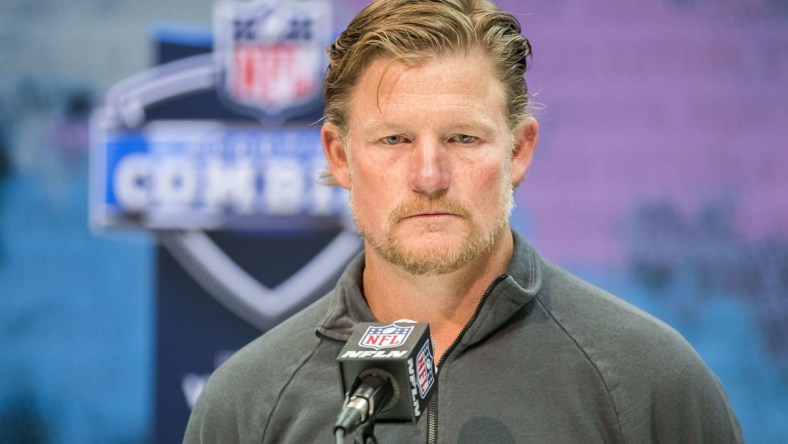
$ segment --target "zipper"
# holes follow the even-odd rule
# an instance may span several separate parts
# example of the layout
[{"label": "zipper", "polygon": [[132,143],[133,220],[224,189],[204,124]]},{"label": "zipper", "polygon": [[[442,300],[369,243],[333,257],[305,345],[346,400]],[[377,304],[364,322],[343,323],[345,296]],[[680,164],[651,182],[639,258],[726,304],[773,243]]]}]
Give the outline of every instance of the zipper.
[{"label": "zipper", "polygon": [[[440,375],[440,369],[443,365],[447,357],[459,343],[462,338],[470,328],[477,318],[486,300],[497,284],[507,278],[508,274],[502,274],[493,280],[493,281],[487,288],[476,306],[474,311],[471,317],[440,359],[436,367],[436,376]],[[438,397],[440,389],[440,384],[438,384],[429,404],[427,414],[428,425],[427,444],[437,444],[437,429]]]}]

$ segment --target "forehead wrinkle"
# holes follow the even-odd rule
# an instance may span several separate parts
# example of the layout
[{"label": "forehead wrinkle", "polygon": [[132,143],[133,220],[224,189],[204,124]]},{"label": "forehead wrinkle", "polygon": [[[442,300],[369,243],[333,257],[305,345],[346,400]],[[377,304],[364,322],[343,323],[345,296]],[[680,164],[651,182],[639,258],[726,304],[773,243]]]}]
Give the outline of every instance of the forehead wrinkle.
[{"label": "forehead wrinkle", "polygon": [[[489,107],[481,107],[473,102],[473,97],[451,90],[440,92],[440,84],[465,84],[470,95],[481,94],[498,96],[501,102],[500,114],[506,121],[507,115],[503,90],[496,82],[492,82],[493,90],[458,76],[453,76],[451,72],[436,81],[434,91],[409,88],[407,73],[431,63],[440,63],[440,58],[432,58],[413,64],[394,59],[378,59],[372,62],[361,76],[352,95],[352,104],[349,108],[349,117],[353,120],[352,113],[358,118],[364,116],[359,122],[362,130],[379,128],[383,126],[402,127],[396,120],[397,116],[383,115],[390,106],[403,106],[410,109],[423,103],[428,112],[445,107],[448,113],[456,113],[464,117],[452,119],[451,125],[472,128],[479,126],[494,132],[498,131],[497,116],[491,115]],[[368,101],[360,110],[359,106],[364,96],[375,99]],[[378,123],[373,116],[380,116]]]},{"label": "forehead wrinkle", "polygon": [[[488,110],[473,103],[450,103],[442,106],[448,119],[441,119],[439,113],[437,121],[446,120],[441,126],[448,126],[454,130],[465,129],[483,129],[491,132],[498,130],[498,125],[493,117],[489,115]],[[407,96],[414,97],[424,97],[425,106],[431,111],[435,111],[439,108],[429,103],[435,98],[435,94],[411,94],[406,95],[398,94],[396,100],[390,101],[385,105],[402,106],[411,111],[413,107],[408,101]],[[405,125],[397,122],[397,115],[391,116],[391,111],[388,116],[383,114],[383,109],[379,109],[380,118],[371,120],[366,127],[400,127]],[[421,121],[426,122],[435,121],[435,113],[424,114]],[[502,109],[501,115],[505,118],[505,114]]]},{"label": "forehead wrinkle", "polygon": [[[408,91],[398,91],[394,88],[387,88],[383,92],[378,94],[376,104],[378,115],[383,116],[386,110],[392,111],[392,107],[402,106],[410,110],[422,105],[429,111],[437,111],[444,109],[448,113],[453,113],[459,115],[452,120],[458,124],[469,126],[477,125],[493,130],[497,128],[496,121],[487,107],[482,107],[466,94],[452,92]],[[500,117],[507,118],[504,100],[501,96]]]}]

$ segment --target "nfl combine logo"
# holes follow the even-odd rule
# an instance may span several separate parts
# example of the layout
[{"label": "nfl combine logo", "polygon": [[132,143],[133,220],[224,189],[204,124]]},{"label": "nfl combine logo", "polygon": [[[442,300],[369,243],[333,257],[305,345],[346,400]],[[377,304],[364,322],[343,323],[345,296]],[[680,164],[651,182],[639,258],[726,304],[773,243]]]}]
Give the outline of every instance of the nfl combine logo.
[{"label": "nfl combine logo", "polygon": [[423,399],[434,383],[434,366],[433,364],[434,360],[429,347],[429,342],[425,342],[425,343],[421,350],[418,354],[416,359],[417,361],[417,374],[419,395]]},{"label": "nfl combine logo", "polygon": [[377,350],[402,346],[405,342],[413,329],[413,326],[400,326],[393,324],[385,326],[369,326],[359,342],[360,346]]},{"label": "nfl combine logo", "polygon": [[230,1],[220,2],[216,7],[215,22],[216,60],[218,64],[220,77],[218,93],[226,105],[239,111],[257,115],[263,119],[282,119],[290,114],[303,114],[306,108],[320,107],[324,58],[323,49],[326,41],[330,41],[332,20],[330,4],[324,0],[285,2],[274,0],[259,0],[245,3]]}]

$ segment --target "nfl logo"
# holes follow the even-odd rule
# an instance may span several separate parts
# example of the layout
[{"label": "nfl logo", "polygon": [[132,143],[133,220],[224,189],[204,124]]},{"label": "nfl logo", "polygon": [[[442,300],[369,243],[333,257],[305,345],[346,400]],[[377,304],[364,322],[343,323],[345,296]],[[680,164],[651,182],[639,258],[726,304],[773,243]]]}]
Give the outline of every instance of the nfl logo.
[{"label": "nfl logo", "polygon": [[231,108],[266,119],[282,120],[295,115],[302,115],[321,106],[321,92],[324,67],[324,48],[330,43],[332,22],[330,5],[326,0],[290,1],[261,0],[252,2],[222,2],[217,5],[215,15],[215,53],[219,76],[217,91],[225,103]]},{"label": "nfl logo", "polygon": [[421,350],[418,354],[416,360],[417,375],[419,395],[423,399],[433,384],[435,379],[434,376],[434,372],[433,357],[429,347],[429,342],[425,342],[425,343]]},{"label": "nfl logo", "polygon": [[360,346],[377,350],[402,346],[405,342],[413,329],[413,326],[399,326],[395,324],[391,324],[386,326],[369,326],[359,342]]}]

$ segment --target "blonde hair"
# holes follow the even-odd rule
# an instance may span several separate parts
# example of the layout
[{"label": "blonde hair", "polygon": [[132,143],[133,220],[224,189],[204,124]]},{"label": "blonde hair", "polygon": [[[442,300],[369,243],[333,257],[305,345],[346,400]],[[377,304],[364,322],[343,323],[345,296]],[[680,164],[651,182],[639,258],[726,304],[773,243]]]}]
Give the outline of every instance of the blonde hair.
[{"label": "blonde hair", "polygon": [[[527,115],[529,97],[525,80],[525,75],[531,52],[531,44],[521,33],[521,28],[517,19],[486,0],[377,0],[368,5],[356,16],[328,49],[329,63],[323,86],[325,103],[324,120],[337,126],[345,138],[348,130],[348,110],[354,89],[365,69],[376,59],[390,59],[414,64],[439,56],[466,54],[479,49],[490,58],[505,92],[510,129],[517,127]],[[330,174],[324,174],[324,182],[334,183]]]}]

